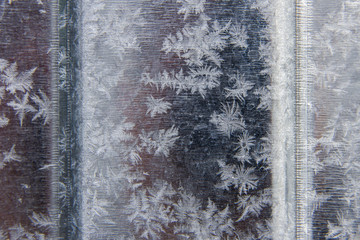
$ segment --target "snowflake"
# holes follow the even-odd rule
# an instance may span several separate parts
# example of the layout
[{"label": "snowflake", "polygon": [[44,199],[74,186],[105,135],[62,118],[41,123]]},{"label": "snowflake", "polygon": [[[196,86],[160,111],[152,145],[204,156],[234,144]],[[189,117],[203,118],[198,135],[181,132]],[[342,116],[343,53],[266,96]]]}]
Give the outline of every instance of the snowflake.
[{"label": "snowflake", "polygon": [[2,72],[8,65],[8,61],[4,59],[1,59],[0,57],[0,72]]},{"label": "snowflake", "polygon": [[29,232],[20,224],[21,225],[16,225],[12,227],[9,228],[10,234],[10,239],[13,240],[31,239],[34,239],[32,234]]},{"label": "snowflake", "polygon": [[226,233],[231,235],[234,229],[233,222],[230,216],[229,206],[220,211],[217,207],[214,202],[209,199],[206,209],[202,210],[200,202],[192,194],[181,193],[180,198],[174,206],[175,216],[178,221],[176,222],[175,233],[179,236],[184,237],[188,239],[211,239],[218,240],[222,239],[223,235]]},{"label": "snowflake", "polygon": [[5,240],[9,239],[8,238],[6,233],[4,233],[6,232],[1,229],[0,230],[0,239]]},{"label": "snowflake", "polygon": [[3,163],[8,163],[13,161],[20,162],[22,161],[20,156],[16,154],[15,147],[16,145],[14,144],[8,152],[6,151],[3,152],[3,159],[2,163],[5,164]]},{"label": "snowflake", "polygon": [[215,125],[220,132],[224,134],[230,138],[231,134],[236,131],[239,130],[243,130],[245,127],[245,123],[239,111],[238,105],[234,102],[231,106],[228,104],[226,105],[222,104],[222,113],[218,114],[219,113],[213,113],[211,116],[210,122]]},{"label": "snowflake", "polygon": [[251,163],[252,158],[251,157],[249,153],[249,152],[244,149],[240,149],[239,152],[238,150],[234,156],[240,163],[245,164],[247,161],[247,163]]},{"label": "snowflake", "polygon": [[178,129],[173,126],[171,128],[166,130],[162,129],[158,131],[152,131],[148,133],[143,132],[140,136],[140,138],[142,142],[141,147],[146,148],[148,153],[150,153],[154,150],[154,154],[157,155],[163,155],[167,157],[169,154],[170,148],[174,145],[176,140],[179,138],[178,133]]},{"label": "snowflake", "polygon": [[7,151],[5,151],[1,154],[3,154],[3,158],[1,162],[0,160],[0,169],[2,169],[6,166],[5,165],[13,161],[20,162],[22,161],[20,156],[16,154],[15,147],[15,145],[13,145],[9,152]]},{"label": "snowflake", "polygon": [[5,94],[5,87],[3,86],[1,87],[0,88],[0,102],[1,104],[1,99],[3,99]]},{"label": "snowflake", "polygon": [[109,213],[106,208],[109,204],[108,200],[104,199],[102,199],[99,195],[96,190],[88,194],[92,197],[90,197],[86,200],[88,201],[86,210],[87,218],[91,221],[98,217],[105,218],[109,215]]},{"label": "snowflake", "polygon": [[0,128],[2,128],[8,125],[9,121],[9,119],[4,115],[3,114],[0,118]]},{"label": "snowflake", "polygon": [[176,218],[181,222],[185,222],[189,218],[196,219],[201,208],[201,204],[199,200],[191,194],[186,193],[181,191],[179,200],[174,204],[175,214]]},{"label": "snowflake", "polygon": [[68,135],[66,131],[65,127],[62,127],[58,135],[58,144],[57,142],[58,148],[60,153],[65,153],[66,149],[67,151],[68,142],[67,144],[68,139]]},{"label": "snowflake", "polygon": [[256,230],[258,234],[258,238],[261,240],[272,240],[273,238],[272,233],[274,232],[272,231],[273,227],[272,222],[268,220],[265,220],[265,223],[261,224],[258,223],[256,226]]},{"label": "snowflake", "polygon": [[188,14],[193,13],[198,14],[203,12],[204,10],[204,5],[206,1],[207,0],[177,0],[177,2],[182,4],[182,7],[179,9],[178,14],[184,14],[184,19],[186,19],[188,15]]},{"label": "snowflake", "polygon": [[241,209],[243,209],[241,216],[236,220],[239,221],[246,219],[251,212],[254,216],[259,216],[263,208],[263,207],[260,201],[258,201],[259,199],[255,196],[247,195],[243,195],[245,196],[240,196],[237,202],[235,203],[239,206],[236,207],[240,210]]},{"label": "snowflake", "polygon": [[135,126],[136,125],[130,122],[127,122],[127,119],[125,118],[118,124],[113,126],[112,129],[113,129],[110,135],[109,135],[111,143],[112,142],[116,143],[125,142],[129,142],[132,138],[133,140],[133,135],[131,132]]},{"label": "snowflake", "polygon": [[15,95],[16,91],[20,91],[24,93],[31,90],[32,86],[32,76],[34,72],[35,72],[37,68],[34,68],[30,70],[20,73],[17,72],[17,64],[16,62],[12,64],[11,64],[4,69],[2,74],[0,75],[0,79],[4,82],[6,86],[6,90],[10,92],[10,93]]},{"label": "snowflake", "polygon": [[36,109],[30,105],[28,104],[29,98],[28,100],[29,95],[28,91],[27,93],[23,95],[23,99],[21,100],[16,96],[15,95],[16,100],[14,102],[14,100],[7,104],[7,105],[12,107],[16,112],[16,115],[18,115],[20,121],[20,125],[22,128],[23,121],[26,113],[35,112],[36,112]]},{"label": "snowflake", "polygon": [[51,103],[45,93],[44,93],[40,90],[39,89],[39,93],[41,97],[41,98],[37,95],[32,96],[31,99],[37,104],[39,108],[37,112],[33,118],[32,117],[32,121],[36,120],[37,118],[42,117],[44,120],[44,125],[47,124],[47,123],[49,119],[49,114],[51,106]]},{"label": "snowflake", "polygon": [[159,99],[156,99],[152,96],[151,96],[147,98],[146,106],[147,104],[148,109],[146,113],[150,113],[150,115],[152,118],[156,116],[158,114],[162,114],[167,112],[171,107],[171,103],[164,101],[163,98]]},{"label": "snowflake", "polygon": [[182,31],[177,33],[176,37],[169,35],[164,41],[162,50],[167,53],[171,52],[175,52],[179,57],[184,58],[186,63],[190,66],[202,66],[205,64],[205,60],[212,62],[220,67],[222,60],[218,52],[224,49],[227,45],[226,38],[227,40],[229,36],[225,34],[230,26],[230,23],[224,26],[220,26],[220,24],[215,20],[211,29],[208,24],[209,18],[205,15],[201,14],[198,21],[195,26],[186,25]]},{"label": "snowflake", "polygon": [[268,87],[263,87],[254,91],[254,94],[260,96],[260,102],[258,106],[257,105],[257,109],[265,110],[269,110],[272,104],[271,93],[269,87],[270,89],[269,85]]},{"label": "snowflake", "polygon": [[237,180],[235,187],[237,187],[240,195],[244,193],[245,195],[249,190],[254,189],[257,187],[258,178],[254,173],[254,168],[243,168],[237,167],[239,168],[236,168],[235,176],[234,176]]},{"label": "snowflake", "polygon": [[189,75],[185,76],[182,69],[177,73],[169,73],[166,71],[161,72],[163,73],[158,74],[152,79],[148,73],[143,73],[141,81],[146,85],[155,86],[157,90],[162,89],[169,88],[173,90],[176,90],[176,94],[179,94],[183,91],[189,91],[193,94],[199,92],[202,97],[205,98],[206,92],[220,85],[219,78],[222,74],[222,72],[216,68],[214,68],[207,66],[202,67],[194,68],[189,68]]},{"label": "snowflake", "polygon": [[103,15],[100,34],[103,36],[104,42],[111,50],[114,53],[118,55],[121,60],[126,55],[126,51],[131,50],[140,50],[138,38],[135,29],[143,25],[145,20],[142,17],[143,13],[141,8],[134,9],[127,7],[122,7],[120,15],[118,9],[114,9],[108,10],[108,14]]},{"label": "snowflake", "polygon": [[[267,43],[261,42],[260,43],[259,48],[258,50],[260,54],[260,59],[265,61],[266,64],[270,66],[273,60],[272,59],[272,46],[270,42],[265,42]],[[266,73],[267,69],[264,73]]]},{"label": "snowflake", "polygon": [[356,227],[356,219],[352,219],[346,218],[342,213],[338,213],[337,219],[339,224],[340,225],[336,225],[328,221],[328,232],[326,236],[327,239],[355,239],[354,233],[356,232],[354,228],[355,225]]},{"label": "snowflake", "polygon": [[252,136],[246,131],[239,137],[238,136],[238,141],[237,146],[238,144],[238,149],[243,149],[247,151],[250,151],[251,147],[255,146],[255,138]]},{"label": "snowflake", "polygon": [[195,93],[197,90],[204,99],[205,97],[206,92],[208,89],[210,90],[214,88],[219,86],[220,84],[219,77],[223,74],[220,70],[216,68],[212,68],[208,66],[203,66],[205,67],[200,67],[196,69],[190,68],[189,67],[190,72],[189,76],[186,80],[187,84],[186,83],[187,88],[191,89],[191,93]]},{"label": "snowflake", "polygon": [[226,92],[227,91],[226,95],[227,99],[229,97],[237,98],[240,101],[244,101],[248,91],[252,89],[255,84],[245,80],[244,74],[242,75],[241,76],[237,70],[237,73],[232,75],[229,75],[229,80],[232,82],[234,82],[233,88],[225,88]]},{"label": "snowflake", "polygon": [[46,229],[48,230],[53,227],[57,225],[52,221],[50,217],[40,213],[40,214],[33,212],[32,216],[29,217],[32,223],[36,226],[40,228]]},{"label": "snowflake", "polygon": [[219,169],[218,175],[220,175],[221,180],[220,184],[217,184],[217,187],[222,189],[229,190],[229,187],[233,186],[238,189],[238,191],[240,195],[245,194],[250,190],[255,189],[257,186],[258,178],[254,173],[254,168],[248,167],[250,168],[245,168],[241,167],[231,164],[226,164],[222,161],[219,161],[220,171]]},{"label": "snowflake", "polygon": [[61,65],[59,68],[59,88],[64,91],[67,91],[67,70],[65,66]]},{"label": "snowflake", "polygon": [[235,47],[246,48],[248,47],[247,41],[249,37],[248,37],[247,33],[246,28],[245,26],[237,25],[233,25],[230,29],[229,34],[230,32],[231,37],[230,39],[230,43],[234,45]]},{"label": "snowflake", "polygon": [[153,188],[146,190],[141,190],[133,194],[129,208],[132,212],[129,216],[130,221],[135,224],[136,228],[136,232],[142,232],[141,237],[148,239],[159,239],[159,233],[164,231],[164,227],[166,227],[171,223],[175,221],[171,207],[172,199],[175,193],[171,185],[163,182],[158,182]]},{"label": "snowflake", "polygon": [[261,212],[266,206],[270,206],[272,204],[271,195],[271,190],[267,189],[264,189],[264,190],[260,192],[259,196],[255,195],[245,195],[241,196],[241,193],[238,197],[238,201],[236,202],[238,210],[242,210],[242,214],[240,216],[237,220],[237,222],[244,220],[251,215],[256,217],[260,216]]}]

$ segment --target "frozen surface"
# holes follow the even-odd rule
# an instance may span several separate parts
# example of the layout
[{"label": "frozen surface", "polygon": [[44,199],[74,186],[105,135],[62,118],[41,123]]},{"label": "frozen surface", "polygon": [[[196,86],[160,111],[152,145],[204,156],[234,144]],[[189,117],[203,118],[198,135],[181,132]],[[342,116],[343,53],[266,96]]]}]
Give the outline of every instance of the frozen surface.
[{"label": "frozen surface", "polygon": [[314,1],[312,9],[311,53],[308,68],[312,75],[310,83],[308,100],[309,134],[309,175],[313,182],[309,190],[309,214],[308,218],[312,220],[312,239],[359,239],[359,233],[359,180],[360,172],[358,156],[359,152],[359,100],[359,77],[360,5],[359,1],[349,1]]},{"label": "frozen surface", "polygon": [[82,150],[82,222],[84,239],[111,239],[115,237],[142,239],[257,239],[271,239],[271,209],[272,203],[271,166],[271,153],[272,141],[270,124],[271,120],[271,45],[268,20],[264,14],[267,4],[254,2],[189,0],[175,1],[94,1],[87,0],[83,2],[82,42],[83,116],[84,120]]},{"label": "frozen surface", "polygon": [[58,5],[46,0],[2,0],[0,4],[0,179],[0,239],[52,239],[55,235],[62,239],[294,239],[295,228],[300,239],[359,239],[360,166],[358,161],[360,136],[359,81],[360,3],[354,0],[330,1],[326,0],[306,1],[260,0],[239,1],[235,0],[105,0],[59,1]]},{"label": "frozen surface", "polygon": [[52,119],[50,115],[51,77],[51,61],[50,44],[51,36],[50,5],[48,1],[0,1],[0,130],[1,134],[0,145],[0,239],[43,239],[49,237],[54,223],[50,218],[53,212],[52,203],[52,187],[51,161],[52,138],[51,133]]}]

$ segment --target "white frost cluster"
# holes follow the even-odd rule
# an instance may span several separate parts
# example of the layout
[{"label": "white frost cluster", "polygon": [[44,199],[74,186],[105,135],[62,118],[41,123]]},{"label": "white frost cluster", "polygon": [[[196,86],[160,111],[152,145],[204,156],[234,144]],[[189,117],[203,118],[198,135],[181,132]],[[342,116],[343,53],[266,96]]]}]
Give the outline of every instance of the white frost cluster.
[{"label": "white frost cluster", "polygon": [[[83,193],[82,206],[84,239],[107,239],[115,235],[121,239],[163,239],[175,236],[181,239],[242,239],[246,236],[250,239],[271,239],[271,225],[267,219],[261,219],[261,214],[271,207],[271,190],[263,188],[262,172],[269,173],[271,160],[269,142],[257,136],[253,136],[242,109],[249,98],[256,99],[254,109],[266,115],[271,103],[269,91],[256,86],[256,82],[239,70],[226,71],[222,64],[227,60],[220,54],[232,48],[245,53],[251,44],[246,25],[230,21],[220,22],[206,14],[207,0],[177,0],[175,5],[182,28],[162,38],[161,57],[171,57],[184,63],[182,68],[160,67],[153,71],[150,66],[144,66],[130,58],[141,56],[147,36],[141,38],[141,31],[147,31],[142,1],[112,4],[95,0],[86,0],[84,5],[83,42],[85,51],[83,58],[84,98],[83,111],[84,116],[83,146],[86,150],[82,153]],[[184,99],[198,96],[205,102],[215,90],[223,96],[218,110],[211,110],[207,119],[216,136],[231,142],[233,157],[232,162],[227,159],[221,160],[216,168],[218,181],[215,187],[216,191],[233,192],[238,199],[228,206],[222,206],[210,199],[202,201],[179,184],[170,183],[166,166],[158,166],[164,163],[169,164],[174,148],[183,141],[182,129],[173,122],[167,122],[175,103],[168,99],[169,94]],[[254,224],[243,231],[238,230],[235,223],[251,219]],[[258,73],[266,78],[268,66],[262,58],[265,64],[263,71]],[[141,73],[129,71],[129,66],[145,70]],[[128,89],[137,89],[129,99],[121,97],[128,96]],[[157,5],[168,4],[167,1],[156,1]],[[120,209],[117,213],[113,211],[114,205]],[[116,108],[116,111],[107,111],[106,108]],[[257,51],[263,51],[257,46]]]}]

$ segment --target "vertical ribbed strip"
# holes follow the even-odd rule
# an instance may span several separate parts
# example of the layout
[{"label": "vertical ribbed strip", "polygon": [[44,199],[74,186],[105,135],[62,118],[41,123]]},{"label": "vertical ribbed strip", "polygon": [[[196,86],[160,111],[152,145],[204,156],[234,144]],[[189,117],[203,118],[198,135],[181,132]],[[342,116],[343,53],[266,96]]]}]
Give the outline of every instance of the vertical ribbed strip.
[{"label": "vertical ribbed strip", "polygon": [[274,0],[273,4],[274,18],[269,21],[272,27],[273,60],[272,71],[272,93],[273,101],[272,114],[273,158],[272,172],[273,196],[273,235],[274,239],[294,239],[295,215],[295,180],[294,176],[295,168],[294,143],[295,137],[294,127],[295,115],[295,109],[294,105],[295,99],[294,95],[295,91],[295,53],[294,49],[295,45],[295,2],[290,0]]},{"label": "vertical ribbed strip", "polygon": [[50,5],[51,7],[51,37],[50,41],[51,57],[51,99],[52,103],[51,114],[52,118],[51,123],[52,144],[51,149],[51,166],[53,166],[51,173],[51,182],[52,196],[51,203],[50,216],[56,226],[53,230],[51,234],[51,239],[59,239],[59,215],[60,211],[59,206],[59,177],[60,167],[58,163],[59,153],[58,145],[59,133],[59,94],[58,90],[59,68],[58,62],[59,44],[59,31],[58,26],[59,8],[59,4],[58,0],[52,0]]},{"label": "vertical ribbed strip", "polygon": [[296,208],[296,239],[311,239],[311,223],[308,218],[307,194],[311,187],[311,179],[309,178],[307,162],[308,158],[307,147],[308,134],[307,99],[310,80],[309,65],[310,38],[311,23],[311,1],[305,0],[297,0],[296,3],[296,129]]}]

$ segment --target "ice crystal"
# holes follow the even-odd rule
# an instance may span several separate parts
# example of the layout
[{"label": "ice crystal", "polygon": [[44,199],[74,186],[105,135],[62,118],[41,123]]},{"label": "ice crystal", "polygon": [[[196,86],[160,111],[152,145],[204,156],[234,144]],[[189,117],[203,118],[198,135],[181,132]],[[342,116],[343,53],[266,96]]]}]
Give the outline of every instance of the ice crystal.
[{"label": "ice crystal", "polygon": [[147,85],[151,85],[156,87],[157,89],[161,89],[169,88],[175,90],[177,94],[179,94],[184,91],[189,91],[193,94],[197,92],[204,98],[208,90],[210,90],[220,85],[219,78],[223,73],[217,69],[207,66],[196,68],[189,68],[189,75],[184,75],[183,69],[177,73],[164,71],[153,78],[152,79],[148,73],[144,73],[142,77],[142,81]]},{"label": "ice crystal", "polygon": [[244,73],[242,76],[237,70],[237,73],[229,76],[229,81],[234,83],[233,87],[231,88],[225,88],[226,92],[226,96],[227,98],[229,97],[236,98],[240,101],[244,101],[248,91],[252,89],[254,87],[255,83],[250,82],[246,80],[245,81]]},{"label": "ice crystal", "polygon": [[259,89],[256,89],[254,92],[254,94],[259,96],[260,98],[260,102],[258,106],[256,107],[259,109],[266,110],[270,110],[272,100],[271,95],[271,91],[270,93],[269,87],[263,87]]},{"label": "ice crystal", "polygon": [[9,119],[4,115],[0,117],[0,128],[2,128],[8,125],[9,121]]},{"label": "ice crystal", "polygon": [[173,147],[176,141],[179,137],[178,134],[178,130],[176,127],[172,126],[172,127],[166,130],[162,129],[158,131],[153,131],[146,133],[144,132],[140,137],[142,144],[141,146],[146,149],[148,153],[150,153],[154,152],[154,155],[163,155],[167,157],[171,148],[172,147]]},{"label": "ice crystal", "polygon": [[238,106],[234,101],[232,105],[226,104],[227,105],[222,104],[222,112],[220,113],[213,113],[211,116],[210,122],[216,126],[219,131],[230,138],[231,135],[236,131],[245,129],[245,122],[244,122]]},{"label": "ice crystal", "polygon": [[271,197],[271,191],[268,189],[262,191],[260,196],[252,195],[243,195],[238,197],[238,201],[236,202],[237,206],[237,208],[242,210],[242,214],[238,217],[237,221],[242,221],[251,216],[259,216],[264,208],[272,204]]},{"label": "ice crystal", "polygon": [[167,112],[171,107],[171,103],[164,101],[162,97],[161,99],[156,99],[152,96],[151,96],[147,98],[147,102],[146,104],[148,108],[147,113],[147,114],[150,113],[150,115],[152,118],[156,116],[158,114],[163,114]]},{"label": "ice crystal", "polygon": [[205,64],[205,60],[212,62],[218,66],[221,65],[222,60],[218,52],[224,49],[227,44],[226,40],[229,37],[225,34],[229,27],[230,23],[222,27],[217,21],[214,21],[212,27],[209,27],[208,21],[210,20],[207,16],[202,14],[195,26],[186,25],[184,29],[176,34],[176,37],[172,35],[168,36],[163,45],[163,50],[167,53],[172,52],[177,53],[180,58],[184,58],[186,62],[189,66],[202,66]]},{"label": "ice crystal", "polygon": [[230,42],[232,44],[236,47],[245,48],[249,47],[248,46],[247,41],[249,38],[247,34],[246,28],[245,26],[237,25],[232,25],[229,31],[230,35],[231,35]]},{"label": "ice crystal", "polygon": [[[123,55],[126,50],[135,50],[139,48],[137,38],[135,32],[137,26],[141,26],[142,22],[141,17],[141,9],[139,8],[135,10],[129,8],[121,9],[121,14],[117,15],[113,14],[106,14],[104,17],[104,23],[101,30],[101,33],[106,36],[104,43],[108,45],[120,58],[123,58]],[[116,11],[116,9],[113,10]]]},{"label": "ice crystal", "polygon": [[17,154],[15,150],[15,144],[11,147],[10,151],[5,151],[2,153],[3,157],[3,158],[0,162],[0,169],[4,168],[7,164],[14,161],[17,162],[21,162],[22,160],[22,158],[18,155]]},{"label": "ice crystal", "polygon": [[328,224],[328,228],[329,230],[326,236],[326,239],[357,239],[355,238],[356,232],[357,230],[355,226],[356,226],[355,219],[350,219],[346,218],[343,214],[338,214],[337,220],[338,220],[339,225],[332,224],[329,220]]},{"label": "ice crystal", "polygon": [[51,107],[51,103],[45,93],[43,93],[40,89],[39,91],[40,97],[37,95],[32,96],[31,98],[34,103],[38,106],[38,110],[37,112],[32,119],[32,121],[33,121],[41,117],[42,118],[44,119],[44,125],[48,123],[49,119],[50,111]]},{"label": "ice crystal", "polygon": [[29,95],[28,91],[25,95],[24,93],[22,100],[19,99],[18,96],[15,96],[15,102],[14,100],[7,104],[7,105],[12,107],[16,112],[16,116],[17,114],[20,122],[20,126],[22,127],[24,118],[25,118],[25,114],[33,112],[36,112],[36,109],[32,106],[28,104],[29,102],[29,98],[28,100]]},{"label": "ice crystal", "polygon": [[230,187],[232,186],[236,188],[237,188],[240,195],[245,194],[250,190],[255,189],[257,186],[258,178],[254,173],[254,168],[249,167],[247,168],[234,165],[230,164],[226,164],[222,161],[217,162],[219,163],[220,171],[217,173],[219,174],[221,179],[221,183],[217,185],[218,187],[226,190],[230,190],[229,186]]},{"label": "ice crystal", "polygon": [[255,147],[255,138],[252,136],[246,131],[240,136],[239,136],[237,144],[239,149],[247,151],[251,151],[250,150],[254,145]]},{"label": "ice crystal", "polygon": [[7,69],[8,65],[8,61],[4,59],[1,59],[0,57],[0,72],[3,72],[6,67]]},{"label": "ice crystal", "polygon": [[39,214],[34,212],[30,218],[33,224],[38,227],[44,229],[48,230],[53,227],[57,225],[52,221],[50,217],[40,213]]},{"label": "ice crystal", "polygon": [[171,186],[165,183],[163,186],[156,187],[152,189],[146,190],[142,190],[137,193],[133,195],[129,208],[134,210],[132,214],[129,216],[129,220],[135,224],[137,232],[141,232],[141,237],[148,239],[160,239],[159,233],[164,232],[164,228],[169,224],[175,221],[171,207],[172,200],[171,200],[175,193]]},{"label": "ice crystal", "polygon": [[203,12],[204,10],[204,5],[206,1],[207,0],[177,0],[177,2],[182,4],[182,6],[179,10],[178,13],[180,14],[184,14],[184,19],[186,19],[189,14],[193,13],[198,14]]},{"label": "ice crystal", "polygon": [[221,240],[224,234],[231,234],[234,228],[232,220],[230,216],[229,208],[227,207],[220,211],[214,203],[209,199],[206,209],[200,211],[200,205],[198,201],[194,196],[184,193],[182,193],[180,199],[176,205],[175,203],[175,215],[178,220],[178,225],[176,228],[175,232],[180,236],[192,239],[216,239]]},{"label": "ice crystal", "polygon": [[4,151],[3,153],[4,159],[3,157],[3,162],[8,163],[12,161],[16,161],[19,162],[21,161],[21,157],[18,155],[17,154],[15,150],[15,144],[11,147],[10,151]]},{"label": "ice crystal", "polygon": [[30,70],[20,73],[18,73],[18,69],[17,64],[16,62],[7,66],[0,75],[0,79],[6,84],[6,90],[10,92],[11,94],[15,94],[18,90],[24,93],[31,90],[32,86],[32,76],[36,70],[38,68],[34,68]]}]

